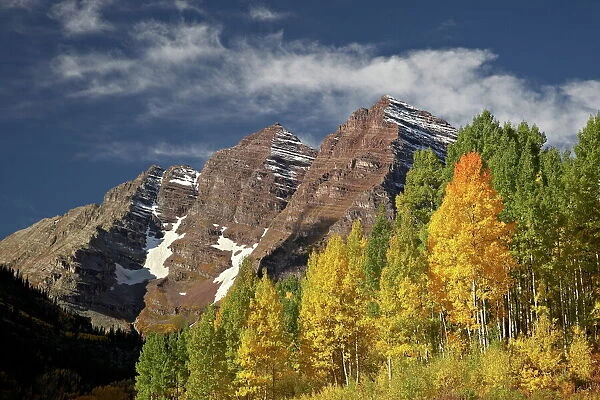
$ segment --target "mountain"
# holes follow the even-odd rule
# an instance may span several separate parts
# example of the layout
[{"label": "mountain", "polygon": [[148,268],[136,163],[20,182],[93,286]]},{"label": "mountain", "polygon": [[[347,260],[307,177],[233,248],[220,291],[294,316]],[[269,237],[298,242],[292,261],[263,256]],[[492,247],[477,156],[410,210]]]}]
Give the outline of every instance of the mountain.
[{"label": "mountain", "polygon": [[[171,247],[173,254],[168,261],[169,275],[167,279],[151,281],[148,285],[145,297],[145,308],[138,319],[138,327],[144,329],[151,323],[155,330],[169,329],[187,319],[194,319],[194,314],[198,314],[204,306],[222,297],[233,282],[242,259],[251,253],[273,220],[286,206],[316,155],[316,151],[305,145],[295,136],[278,123],[244,138],[238,145],[215,153],[206,163],[197,182],[198,196],[185,214],[181,213],[180,238]],[[181,318],[172,318],[173,314],[179,314]]]},{"label": "mountain", "polygon": [[267,234],[253,254],[271,275],[278,275],[294,268],[299,269],[306,263],[309,247],[319,243],[329,232],[349,233],[353,219],[360,219],[368,231],[374,220],[378,209],[382,204],[390,216],[393,212],[395,196],[402,190],[406,173],[411,166],[414,150],[430,147],[441,159],[445,158],[447,145],[456,140],[456,130],[445,121],[389,96],[385,96],[369,109],[359,109],[335,132],[326,137],[321,145],[318,155],[286,209],[280,213],[270,226]]},{"label": "mountain", "polygon": [[62,216],[45,219],[0,241],[0,262],[19,271],[35,285],[45,289],[62,304],[92,319],[94,324],[104,326],[125,325],[134,321],[139,330],[171,330],[196,318],[204,306],[221,298],[233,282],[243,258],[251,255],[257,266],[276,276],[301,270],[311,246],[317,246],[332,232],[348,232],[352,219],[361,218],[368,231],[381,203],[391,217],[395,197],[401,190],[415,150],[430,147],[443,160],[447,145],[455,140],[457,131],[444,120],[385,95],[369,109],[359,109],[335,132],[326,137],[318,151],[307,146],[281,125],[276,124],[245,137],[237,146],[214,153],[200,173],[187,166],[176,166],[165,169],[153,166],[136,178],[109,191],[100,205],[90,205],[74,209]]}]

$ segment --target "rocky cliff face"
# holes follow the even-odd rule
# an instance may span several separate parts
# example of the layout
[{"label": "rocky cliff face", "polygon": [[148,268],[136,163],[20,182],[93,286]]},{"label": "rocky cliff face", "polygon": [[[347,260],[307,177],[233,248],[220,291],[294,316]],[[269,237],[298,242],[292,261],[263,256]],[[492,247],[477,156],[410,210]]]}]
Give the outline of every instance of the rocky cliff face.
[{"label": "rocky cliff face", "polygon": [[217,152],[206,164],[201,174],[188,166],[174,166],[165,170],[154,165],[134,180],[118,186],[107,193],[102,204],[85,206],[70,211],[65,215],[43,220],[31,227],[11,235],[0,243],[0,263],[19,270],[35,284],[46,289],[63,304],[91,318],[95,324],[106,326],[122,325],[135,321],[141,329],[166,329],[186,318],[192,318],[206,305],[223,296],[233,281],[242,258],[251,253],[274,217],[283,210],[317,153],[280,125],[273,125],[245,138],[235,147]]},{"label": "rocky cliff face", "polygon": [[145,308],[138,319],[138,325],[142,330],[151,327],[160,330],[166,325],[179,323],[173,316],[179,314],[181,318],[194,319],[188,314],[196,314],[205,306],[221,298],[233,282],[242,259],[253,251],[273,219],[284,209],[315,157],[316,151],[301,143],[299,139],[280,125],[276,124],[246,137],[238,145],[215,153],[206,163],[197,181],[197,198],[187,211],[186,216],[178,230],[184,236],[171,245],[173,255],[168,259],[169,276],[164,280],[150,282],[145,299]]},{"label": "rocky cliff face", "polygon": [[186,166],[174,166],[165,170],[154,165],[134,180],[120,185],[107,193],[102,204],[77,208],[62,216],[43,220],[0,241],[0,262],[21,271],[34,283],[46,288],[62,302],[82,314],[91,316],[94,323],[106,326],[135,321],[139,329],[165,330],[194,319],[204,306],[223,297],[233,282],[244,257],[249,256],[275,276],[301,269],[305,264],[308,248],[319,244],[332,232],[347,232],[353,219],[360,217],[368,230],[381,203],[392,216],[394,196],[399,193],[416,149],[430,147],[443,159],[447,144],[455,140],[456,131],[446,122],[390,97],[384,97],[371,108],[358,110],[335,132],[325,138],[318,152],[305,145],[278,123],[246,137],[237,146],[214,153],[200,172]]},{"label": "rocky cliff face", "polygon": [[46,289],[61,302],[92,318],[93,322],[99,325],[109,325],[134,318],[141,308],[140,295],[144,293],[142,285],[125,288],[118,284],[116,273],[117,264],[132,270],[141,268],[145,260],[146,230],[151,229],[156,230],[152,218],[152,206],[158,192],[161,177],[164,172],[161,168],[153,166],[132,181],[124,183],[107,192],[101,205],[90,205],[74,209],[59,217],[45,219],[4,239],[0,244],[0,262],[20,271],[34,284]]},{"label": "rocky cliff face", "polygon": [[411,166],[414,151],[430,147],[443,160],[445,156],[447,145],[456,139],[456,130],[445,121],[386,95],[369,109],[359,109],[335,132],[326,137],[312,166],[286,208],[271,224],[268,232],[253,255],[260,260],[260,265],[267,268],[270,274],[277,275],[296,269],[300,269],[305,265],[309,247],[316,245],[332,232],[347,233],[354,219],[360,218],[368,232],[379,208],[382,204],[391,216],[395,197],[402,189],[406,173]]}]

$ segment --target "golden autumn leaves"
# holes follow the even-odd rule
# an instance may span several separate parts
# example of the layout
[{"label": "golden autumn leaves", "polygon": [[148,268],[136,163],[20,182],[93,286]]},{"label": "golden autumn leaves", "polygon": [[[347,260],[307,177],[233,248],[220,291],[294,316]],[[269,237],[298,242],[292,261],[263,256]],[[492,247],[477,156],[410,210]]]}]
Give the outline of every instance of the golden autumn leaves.
[{"label": "golden autumn leaves", "polygon": [[286,334],[283,324],[283,310],[275,288],[269,278],[265,275],[257,284],[254,298],[250,303],[247,325],[241,336],[241,341],[237,356],[241,368],[238,374],[239,388],[236,394],[247,397],[272,398],[282,391],[280,387],[292,373],[292,367],[290,363],[290,353],[291,339]]},{"label": "golden autumn leaves", "polygon": [[[502,299],[509,287],[509,272],[515,263],[508,247],[513,228],[497,219],[503,208],[502,199],[492,187],[490,172],[483,168],[481,157],[476,153],[468,153],[456,164],[453,180],[448,184],[443,202],[431,219],[427,252],[419,246],[420,228],[410,210],[399,204],[396,226],[388,244],[386,265],[381,272],[380,289],[374,294],[365,283],[364,262],[365,239],[361,237],[360,226],[357,222],[345,242],[340,236],[332,236],[324,250],[311,255],[304,285],[300,315],[301,335],[301,356],[316,381],[347,384],[351,381],[359,382],[361,374],[366,373],[384,357],[391,379],[393,359],[400,357],[426,359],[431,352],[431,342],[428,337],[437,315],[472,338],[477,337],[482,348],[488,345],[488,328],[502,311]],[[367,307],[370,302],[375,302],[377,309],[373,314]]]},{"label": "golden autumn leaves", "polygon": [[[485,111],[463,130],[457,142],[449,148],[446,168],[431,150],[415,152],[413,168],[407,173],[404,191],[396,199],[396,217],[392,223],[382,208],[368,237],[364,237],[358,220],[347,237],[332,235],[324,247],[310,255],[305,279],[282,279],[274,285],[266,276],[258,284],[250,260],[245,260],[234,285],[218,308],[209,308],[187,338],[190,376],[186,385],[187,399],[275,399],[310,393],[329,385],[337,386],[311,398],[439,398],[444,397],[517,398],[548,389],[565,394],[590,387],[596,374],[589,339],[600,337],[598,277],[600,273],[598,230],[600,116],[594,118],[580,135],[581,143],[575,147],[575,155],[562,155],[555,149],[543,150],[543,134],[526,124],[501,126]],[[372,396],[372,383],[379,395]]]},{"label": "golden autumn leaves", "polygon": [[453,180],[448,184],[442,206],[433,214],[429,227],[429,272],[431,287],[438,304],[447,312],[450,321],[466,328],[469,334],[477,330],[482,341],[488,336],[485,330],[492,311],[496,314],[501,311],[501,298],[507,292],[509,285],[509,271],[515,264],[508,247],[513,230],[512,226],[499,220],[498,216],[503,208],[502,200],[491,184],[491,176],[489,170],[483,168],[482,161],[478,153],[472,152],[462,156],[455,168]]}]

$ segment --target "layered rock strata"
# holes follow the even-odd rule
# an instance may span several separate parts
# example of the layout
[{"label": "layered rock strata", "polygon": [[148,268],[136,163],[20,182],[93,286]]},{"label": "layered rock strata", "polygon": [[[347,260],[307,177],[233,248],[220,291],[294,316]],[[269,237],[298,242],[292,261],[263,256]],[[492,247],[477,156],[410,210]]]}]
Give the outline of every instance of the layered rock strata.
[{"label": "layered rock strata", "polygon": [[348,232],[354,219],[361,219],[367,233],[381,204],[392,215],[395,196],[402,190],[407,172],[412,165],[413,153],[417,149],[431,148],[441,159],[445,158],[447,145],[456,140],[456,129],[445,121],[388,96],[384,96],[369,109],[359,109],[335,132],[326,137],[322,143],[317,157],[284,211],[277,216],[253,255],[260,260],[260,266],[268,269],[269,273],[275,276],[304,268],[310,248],[317,245],[332,232],[344,234]]}]

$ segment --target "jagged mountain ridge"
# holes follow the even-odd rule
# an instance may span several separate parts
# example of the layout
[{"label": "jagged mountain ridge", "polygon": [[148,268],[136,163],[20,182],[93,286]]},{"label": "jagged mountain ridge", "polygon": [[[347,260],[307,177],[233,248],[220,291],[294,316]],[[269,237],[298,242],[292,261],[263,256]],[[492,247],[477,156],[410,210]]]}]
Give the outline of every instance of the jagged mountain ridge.
[{"label": "jagged mountain ridge", "polygon": [[456,140],[456,130],[445,121],[389,96],[385,96],[369,109],[359,109],[350,116],[349,120],[324,139],[317,157],[286,209],[273,221],[266,236],[253,255],[260,260],[260,265],[267,268],[270,274],[279,275],[291,269],[300,269],[305,264],[309,247],[319,243],[331,232],[348,233],[353,219],[360,218],[368,231],[374,219],[379,206],[383,205],[391,217],[393,212],[395,196],[401,191],[407,171],[412,165],[412,156],[415,150],[430,147],[441,159],[445,158],[447,144]]},{"label": "jagged mountain ridge", "polygon": [[148,284],[145,299],[145,307],[138,320],[138,325],[142,330],[150,323],[161,329],[162,324],[167,324],[174,313],[187,313],[198,314],[203,307],[213,301],[221,286],[230,284],[240,259],[237,252],[247,253],[261,238],[273,218],[285,208],[316,154],[315,150],[305,145],[296,137],[278,123],[246,137],[236,146],[216,152],[206,163],[198,179],[198,197],[189,209],[178,231],[185,235],[171,246],[174,255],[169,259],[169,278],[162,281],[153,281]]},{"label": "jagged mountain ridge", "polygon": [[[188,196],[194,196],[195,189],[190,190],[177,182],[162,183],[164,177],[175,175],[180,167],[171,167],[167,171],[157,166],[153,166],[133,180],[120,185],[108,191],[100,205],[93,204],[74,209],[59,217],[45,219],[4,239],[0,244],[0,262],[12,268],[17,269],[34,284],[47,290],[62,303],[91,318],[96,325],[107,326],[118,325],[122,321],[133,321],[144,306],[140,300],[145,291],[143,282],[123,285],[118,284],[116,274],[118,265],[126,271],[140,271],[146,260],[146,245],[149,237],[162,236],[163,230],[157,216],[165,210],[165,220],[167,225],[172,217],[169,207],[169,199],[175,197],[184,209]],[[164,207],[157,206],[156,200],[162,196]]]},{"label": "jagged mountain ridge", "polygon": [[[243,256],[249,255],[272,274],[279,275],[302,267],[309,247],[317,245],[331,232],[347,232],[352,219],[361,218],[368,230],[381,203],[392,216],[394,197],[401,189],[415,149],[430,147],[443,159],[447,144],[456,139],[456,130],[444,121],[386,95],[369,109],[359,109],[335,132],[325,138],[318,152],[310,148],[278,123],[246,137],[236,146],[216,152],[199,172],[188,166],[174,166],[166,170],[154,165],[136,178],[109,191],[101,204],[77,208],[60,217],[43,220],[0,241],[0,262],[18,269],[34,283],[46,288],[66,305],[93,319],[94,323],[105,326],[136,320],[139,329],[167,330],[180,319],[194,319],[204,306],[221,297],[234,279]],[[33,241],[36,245],[26,246],[26,241]]]}]

